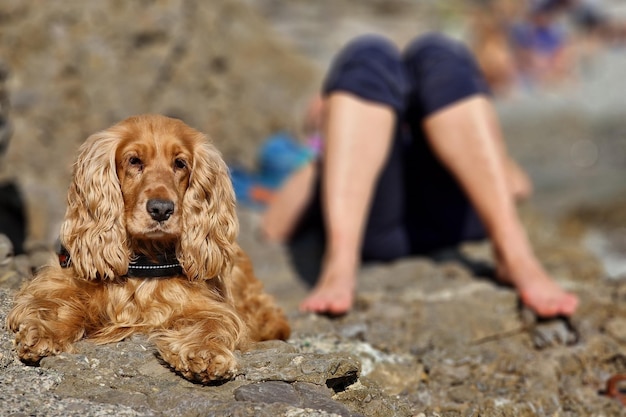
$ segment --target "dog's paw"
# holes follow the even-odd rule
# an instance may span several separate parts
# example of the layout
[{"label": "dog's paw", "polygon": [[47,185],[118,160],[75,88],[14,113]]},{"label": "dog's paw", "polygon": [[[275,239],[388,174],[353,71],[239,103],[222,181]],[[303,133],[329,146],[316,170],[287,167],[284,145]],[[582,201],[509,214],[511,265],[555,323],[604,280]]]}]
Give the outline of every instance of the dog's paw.
[{"label": "dog's paw", "polygon": [[45,330],[34,324],[21,324],[15,338],[15,344],[18,356],[24,362],[30,364],[37,364],[43,357],[56,355],[64,351],[70,350],[70,346],[65,346],[52,338],[44,335]]},{"label": "dog's paw", "polygon": [[163,359],[173,368],[189,380],[205,383],[223,380],[231,379],[236,375],[238,364],[236,359],[232,352],[222,346],[215,344],[207,344],[201,349],[187,349],[183,348],[178,352],[161,348],[160,353]]}]

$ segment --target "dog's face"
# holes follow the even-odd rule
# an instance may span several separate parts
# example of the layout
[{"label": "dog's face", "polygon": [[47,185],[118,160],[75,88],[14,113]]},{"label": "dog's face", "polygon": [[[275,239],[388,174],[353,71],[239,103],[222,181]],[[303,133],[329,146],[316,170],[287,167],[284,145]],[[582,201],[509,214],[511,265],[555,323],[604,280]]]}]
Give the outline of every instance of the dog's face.
[{"label": "dog's face", "polygon": [[68,207],[61,232],[61,240],[70,253],[77,275],[89,279],[113,279],[126,273],[129,261],[136,253],[152,254],[164,247],[175,247],[176,254],[188,278],[192,280],[208,279],[221,275],[232,266],[233,255],[237,248],[235,240],[238,230],[234,194],[227,167],[219,153],[206,136],[179,120],[157,115],[144,115],[129,118],[103,131],[90,136],[81,147],[74,169],[73,180],[68,193]]},{"label": "dog's face", "polygon": [[116,169],[124,202],[124,213],[128,234],[135,240],[174,240],[180,237],[182,225],[182,201],[189,184],[195,144],[193,140],[193,136],[176,124],[166,125],[159,131],[149,131],[134,123],[122,136],[115,155]]}]

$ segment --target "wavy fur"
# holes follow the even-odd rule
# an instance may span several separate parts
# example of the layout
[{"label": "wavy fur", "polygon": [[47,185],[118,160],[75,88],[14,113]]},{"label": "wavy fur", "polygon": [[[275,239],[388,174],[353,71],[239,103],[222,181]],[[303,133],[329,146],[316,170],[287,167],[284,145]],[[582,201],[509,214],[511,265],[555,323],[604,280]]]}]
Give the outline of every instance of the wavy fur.
[{"label": "wavy fur", "polygon": [[116,171],[115,151],[120,139],[113,131],[103,131],[90,136],[81,147],[74,168],[73,179],[68,190],[66,216],[61,228],[61,241],[70,254],[77,276],[91,280],[98,278],[105,279],[113,279],[126,274],[131,251],[126,236],[126,226],[124,220],[124,203]]},{"label": "wavy fur", "polygon": [[232,267],[232,261],[236,247],[235,240],[238,233],[238,225],[236,221],[235,202],[234,192],[231,185],[226,165],[215,149],[206,142],[200,142],[194,149],[194,164],[189,186],[183,200],[183,220],[186,226],[182,232],[178,254],[179,259],[189,278],[193,280],[205,279],[219,276],[223,272],[228,272]]}]

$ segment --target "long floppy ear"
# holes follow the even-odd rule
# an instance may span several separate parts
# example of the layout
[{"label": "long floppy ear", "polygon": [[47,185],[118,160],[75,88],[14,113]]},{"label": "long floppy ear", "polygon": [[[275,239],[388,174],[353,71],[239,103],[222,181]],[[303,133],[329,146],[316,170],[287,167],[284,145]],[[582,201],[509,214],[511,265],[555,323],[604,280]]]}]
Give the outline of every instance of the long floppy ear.
[{"label": "long floppy ear", "polygon": [[70,185],[67,199],[68,205],[64,221],[61,228],[61,242],[69,252],[72,266],[79,276],[89,280],[100,279],[112,279],[126,274],[131,251],[126,236],[123,196],[116,170],[115,154],[120,138],[114,130],[107,130],[92,135],[85,141],[79,150],[79,155],[74,166],[73,180]]},{"label": "long floppy ear", "polygon": [[220,154],[202,135],[202,140],[195,145],[189,186],[183,198],[182,215],[183,227],[178,250],[178,258],[189,280],[204,280],[217,277],[221,282],[231,270],[235,254],[238,225],[234,192],[227,167]]}]

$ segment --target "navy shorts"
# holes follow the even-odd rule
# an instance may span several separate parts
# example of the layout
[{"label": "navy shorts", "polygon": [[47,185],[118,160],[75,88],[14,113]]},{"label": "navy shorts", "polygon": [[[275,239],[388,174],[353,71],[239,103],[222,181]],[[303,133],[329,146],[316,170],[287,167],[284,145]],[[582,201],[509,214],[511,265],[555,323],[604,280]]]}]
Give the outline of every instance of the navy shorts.
[{"label": "navy shorts", "polygon": [[[416,38],[402,53],[387,39],[374,34],[358,38],[345,47],[335,59],[323,85],[323,95],[338,91],[347,92],[366,100],[387,105],[394,109],[396,116],[395,136],[390,154],[378,180],[366,226],[362,250],[362,260],[388,261],[415,254],[422,254],[456,245],[460,242],[485,238],[485,231],[475,211],[464,193],[450,173],[438,160],[428,146],[422,126],[424,119],[435,112],[470,96],[489,94],[489,89],[471,53],[463,44],[438,34],[429,34]],[[295,236],[301,236],[314,229],[323,230],[319,185],[315,197],[297,229]]]}]

